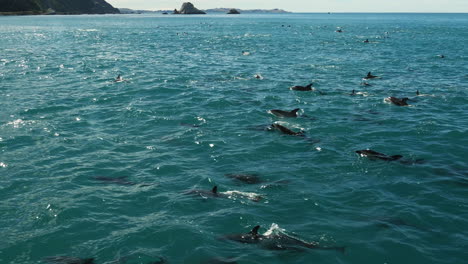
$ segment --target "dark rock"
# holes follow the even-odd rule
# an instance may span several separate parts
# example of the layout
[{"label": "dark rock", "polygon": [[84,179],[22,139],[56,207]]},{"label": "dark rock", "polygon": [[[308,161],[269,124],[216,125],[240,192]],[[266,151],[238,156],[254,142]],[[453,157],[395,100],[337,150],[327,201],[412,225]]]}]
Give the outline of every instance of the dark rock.
[{"label": "dark rock", "polygon": [[193,4],[189,2],[184,2],[186,3],[183,3],[181,8],[179,12],[181,14],[206,14],[206,13],[196,8],[195,8]]},{"label": "dark rock", "polygon": [[240,14],[240,12],[238,10],[234,9],[230,9],[228,13],[226,14]]}]

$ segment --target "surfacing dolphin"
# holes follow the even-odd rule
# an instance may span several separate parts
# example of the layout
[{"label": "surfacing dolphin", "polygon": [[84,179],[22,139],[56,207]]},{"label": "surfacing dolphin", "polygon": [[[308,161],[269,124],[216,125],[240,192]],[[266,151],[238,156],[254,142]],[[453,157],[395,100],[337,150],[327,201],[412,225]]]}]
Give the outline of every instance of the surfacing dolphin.
[{"label": "surfacing dolphin", "polygon": [[400,159],[404,156],[400,155],[397,155],[389,156],[372,150],[369,149],[363,150],[354,151],[362,157],[366,157],[372,160],[378,160],[376,159],[387,161],[395,161]]},{"label": "surfacing dolphin", "polygon": [[378,76],[372,75],[371,72],[368,72],[367,76],[363,78],[367,80],[368,79],[381,78]]},{"label": "surfacing dolphin", "polygon": [[270,113],[278,117],[289,117],[293,118],[297,117],[297,112],[301,109],[297,108],[290,111],[279,110],[277,109],[269,110],[269,114]]},{"label": "surfacing dolphin", "polygon": [[215,186],[210,190],[204,190],[196,189],[187,191],[186,194],[197,195],[198,195],[204,198],[210,197],[219,198],[225,198],[226,196],[218,192],[218,188],[219,187]]},{"label": "surfacing dolphin", "polygon": [[408,98],[399,98],[393,97],[389,97],[384,99],[387,102],[389,102],[399,106],[407,106],[410,105],[406,102],[410,99]]},{"label": "surfacing dolphin", "polygon": [[311,83],[305,86],[294,86],[290,87],[290,90],[303,91],[312,91],[315,89],[311,86],[314,84]]},{"label": "surfacing dolphin", "polygon": [[221,239],[229,240],[245,244],[257,244],[266,249],[271,250],[300,250],[304,248],[314,249],[329,250],[335,250],[344,253],[346,247],[324,247],[320,246],[315,242],[308,242],[295,238],[283,233],[280,233],[264,235],[258,233],[260,226],[255,226],[250,232],[241,234],[232,234],[221,237]]},{"label": "surfacing dolphin", "polygon": [[304,131],[296,132],[293,131],[286,127],[276,123],[274,123],[270,126],[270,130],[271,129],[277,130],[284,134],[298,136],[304,137]]},{"label": "surfacing dolphin", "polygon": [[74,257],[64,256],[50,256],[52,257],[47,257],[42,260],[46,263],[53,264],[95,264],[94,259],[95,258],[89,258],[83,259]]}]

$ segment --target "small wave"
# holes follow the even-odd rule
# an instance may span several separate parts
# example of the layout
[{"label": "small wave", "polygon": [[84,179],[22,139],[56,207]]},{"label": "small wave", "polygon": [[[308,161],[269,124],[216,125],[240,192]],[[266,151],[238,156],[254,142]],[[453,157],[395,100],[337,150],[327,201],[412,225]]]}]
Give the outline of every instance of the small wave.
[{"label": "small wave", "polygon": [[282,228],[280,228],[278,224],[274,223],[272,223],[269,229],[262,235],[267,236],[274,234],[280,233],[284,233],[286,230]]},{"label": "small wave", "polygon": [[99,30],[95,29],[78,29],[78,31],[85,32],[96,32]]},{"label": "small wave", "polygon": [[9,166],[5,163],[3,162],[0,162],[0,166],[1,168],[5,168]]},{"label": "small wave", "polygon": [[36,122],[34,121],[25,121],[21,119],[18,119],[7,123],[6,125],[13,126],[13,128],[18,128],[25,125],[29,124],[33,124]]},{"label": "small wave", "polygon": [[223,192],[221,193],[227,195],[229,199],[234,199],[239,196],[246,198],[253,201],[258,201],[262,199],[263,197],[259,194],[251,192],[244,192],[233,190],[234,191],[229,191]]}]

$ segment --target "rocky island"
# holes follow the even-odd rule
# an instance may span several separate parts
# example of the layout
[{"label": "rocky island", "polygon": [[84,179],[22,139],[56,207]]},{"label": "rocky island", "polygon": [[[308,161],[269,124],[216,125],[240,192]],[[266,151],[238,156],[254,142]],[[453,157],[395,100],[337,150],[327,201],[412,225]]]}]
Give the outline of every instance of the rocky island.
[{"label": "rocky island", "polygon": [[200,10],[196,8],[195,7],[192,3],[188,2],[184,2],[180,10],[174,10],[173,14],[206,14],[205,12]]},{"label": "rocky island", "polygon": [[108,3],[104,0],[0,0],[0,15],[25,15],[48,14],[116,14],[120,13],[119,10]]}]

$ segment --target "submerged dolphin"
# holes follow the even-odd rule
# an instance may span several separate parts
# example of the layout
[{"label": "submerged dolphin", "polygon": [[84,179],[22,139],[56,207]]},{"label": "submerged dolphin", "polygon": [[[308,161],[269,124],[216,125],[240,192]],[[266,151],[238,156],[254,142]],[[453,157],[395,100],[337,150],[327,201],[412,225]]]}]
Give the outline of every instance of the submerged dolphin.
[{"label": "submerged dolphin", "polygon": [[269,114],[270,113],[276,116],[281,117],[290,117],[294,118],[297,117],[297,112],[301,109],[297,108],[290,111],[279,110],[277,109],[269,110]]},{"label": "submerged dolphin", "polygon": [[104,182],[112,183],[120,185],[134,185],[137,183],[129,181],[126,180],[127,176],[123,176],[115,178],[111,177],[101,176],[94,176],[96,177],[92,177],[96,180]]},{"label": "submerged dolphin", "polygon": [[393,161],[401,159],[404,156],[400,155],[396,155],[390,156],[371,150],[367,149],[368,150],[362,150],[354,151],[362,157],[367,157],[372,160],[381,159],[379,160],[389,161]]},{"label": "submerged dolphin", "polygon": [[258,233],[260,226],[255,226],[249,233],[239,234],[233,234],[222,237],[224,239],[233,241],[245,244],[257,244],[261,246],[266,249],[273,250],[297,250],[303,248],[315,249],[330,250],[335,250],[344,253],[345,247],[322,247],[318,245],[318,243],[302,241],[302,240],[295,238],[283,233],[275,234],[263,235]]},{"label": "submerged dolphin", "polygon": [[264,182],[256,175],[254,174],[225,174],[226,177],[240,181],[241,181],[248,184],[256,184]]},{"label": "submerged dolphin", "polygon": [[294,86],[290,87],[290,90],[303,91],[311,91],[315,89],[311,86],[314,84],[311,83],[306,86]]},{"label": "submerged dolphin", "polygon": [[273,123],[270,127],[271,129],[275,129],[279,131],[284,134],[298,136],[305,136],[304,133],[304,131],[296,132],[293,131],[288,128],[283,126],[279,124]]},{"label": "submerged dolphin", "polygon": [[396,105],[401,106],[407,106],[410,105],[406,102],[410,99],[408,98],[399,98],[393,97],[389,97],[384,99],[386,100],[384,101],[390,102]]},{"label": "submerged dolphin", "polygon": [[95,264],[94,259],[95,258],[89,258],[83,259],[74,257],[62,256],[55,256],[51,257],[47,257],[43,259],[44,262],[52,264]]}]

